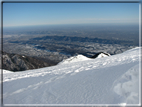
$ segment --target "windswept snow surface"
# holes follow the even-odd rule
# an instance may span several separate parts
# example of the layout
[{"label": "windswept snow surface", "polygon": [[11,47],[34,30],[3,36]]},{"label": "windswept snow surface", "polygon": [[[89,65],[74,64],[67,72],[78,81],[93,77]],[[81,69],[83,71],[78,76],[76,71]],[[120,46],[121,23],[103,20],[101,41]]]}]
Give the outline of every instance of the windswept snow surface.
[{"label": "windswept snow surface", "polygon": [[59,64],[55,66],[49,67],[33,70],[29,70],[22,72],[8,73],[4,73],[3,78],[3,100],[4,104],[106,104],[104,105],[115,104],[123,105],[132,104],[140,104],[140,92],[139,88],[140,76],[140,58],[141,54],[139,53],[141,48],[137,47],[137,48],[132,49],[121,54],[115,55],[108,57],[92,59],[89,59],[84,56],[80,55],[76,59],[80,59],[72,62],[68,61]]}]

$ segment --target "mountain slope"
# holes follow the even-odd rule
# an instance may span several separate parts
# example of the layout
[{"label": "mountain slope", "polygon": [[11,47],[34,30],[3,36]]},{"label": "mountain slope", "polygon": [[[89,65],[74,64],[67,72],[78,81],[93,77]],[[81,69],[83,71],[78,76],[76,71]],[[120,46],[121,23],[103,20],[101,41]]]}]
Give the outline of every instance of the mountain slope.
[{"label": "mountain slope", "polygon": [[3,86],[3,98],[4,104],[83,104],[120,104],[124,103],[129,104],[139,104],[139,93],[140,95],[139,88],[139,81],[140,77],[139,70],[140,55],[139,50],[142,48],[135,48],[121,54],[115,55],[108,57],[93,59],[89,59],[76,61],[71,63],[70,62],[59,64],[55,66],[49,67],[33,70],[29,70],[22,72],[8,73],[4,73],[3,77],[4,81]]},{"label": "mountain slope", "polygon": [[3,69],[7,70],[16,71],[22,71],[26,70],[33,69],[41,68],[56,65],[52,63],[50,62],[52,61],[46,61],[46,62],[42,60],[35,58],[27,56],[20,55],[16,54],[12,54],[3,52]]}]

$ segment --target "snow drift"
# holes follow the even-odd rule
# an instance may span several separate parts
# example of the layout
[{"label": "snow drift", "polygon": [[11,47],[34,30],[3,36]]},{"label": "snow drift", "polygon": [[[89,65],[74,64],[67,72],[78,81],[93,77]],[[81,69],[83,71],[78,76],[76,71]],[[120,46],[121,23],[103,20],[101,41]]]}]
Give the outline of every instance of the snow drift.
[{"label": "snow drift", "polygon": [[8,73],[4,73],[3,78],[3,102],[5,105],[12,104],[16,104],[14,105],[21,104],[49,104],[47,105],[53,104],[80,105],[95,105],[99,104],[104,105],[113,105],[111,104],[120,105],[132,105],[132,104],[136,105],[140,105],[140,89],[139,91],[140,85],[140,74],[139,70],[140,66],[140,59],[141,55],[139,50],[142,49],[138,47],[133,49],[132,49],[121,54],[111,56],[102,58],[91,59],[84,56],[80,55],[76,57],[73,57],[55,66],[38,69],[33,70],[29,70],[22,72]]}]

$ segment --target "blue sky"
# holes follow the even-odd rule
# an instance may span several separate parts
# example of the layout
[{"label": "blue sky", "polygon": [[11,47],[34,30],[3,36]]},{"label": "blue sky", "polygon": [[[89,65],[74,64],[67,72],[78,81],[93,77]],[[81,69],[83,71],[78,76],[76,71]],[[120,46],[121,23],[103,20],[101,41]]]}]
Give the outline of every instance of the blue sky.
[{"label": "blue sky", "polygon": [[43,25],[62,24],[69,24],[96,23],[106,23],[111,24],[109,23],[130,24],[135,24],[139,23],[139,3],[3,3],[3,25],[4,27],[13,26],[20,26],[39,25]]}]

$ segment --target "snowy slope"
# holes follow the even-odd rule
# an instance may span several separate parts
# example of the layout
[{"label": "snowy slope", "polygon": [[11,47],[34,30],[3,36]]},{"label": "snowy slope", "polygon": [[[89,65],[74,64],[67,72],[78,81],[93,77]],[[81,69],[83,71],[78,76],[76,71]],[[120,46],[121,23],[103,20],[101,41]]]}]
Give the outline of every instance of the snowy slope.
[{"label": "snowy slope", "polygon": [[79,56],[81,60],[72,62],[64,63],[66,62],[61,63],[56,66],[48,67],[40,69],[32,70],[28,70],[23,72],[9,73],[4,73],[3,77],[4,81],[3,86],[3,100],[4,104],[70,104],[82,104],[80,105],[89,104],[99,104],[103,105],[116,104],[122,105],[123,104],[139,104],[140,102],[139,82],[140,76],[139,68],[140,58],[139,60],[141,54],[139,52],[140,48],[135,48],[121,54],[115,55],[108,57],[93,59],[89,59],[84,56]]}]

